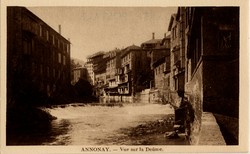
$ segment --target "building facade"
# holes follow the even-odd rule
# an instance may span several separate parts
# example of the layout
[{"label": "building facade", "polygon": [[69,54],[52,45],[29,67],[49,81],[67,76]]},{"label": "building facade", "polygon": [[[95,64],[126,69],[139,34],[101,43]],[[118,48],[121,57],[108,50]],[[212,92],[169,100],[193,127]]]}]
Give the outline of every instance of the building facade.
[{"label": "building facade", "polygon": [[121,56],[121,51],[119,49],[115,49],[115,50],[108,52],[109,58],[107,62],[106,76],[107,82],[107,87],[105,89],[106,96],[109,97],[109,98],[111,101],[115,99],[115,96],[117,101],[117,96],[119,96],[118,89],[118,84],[120,81],[118,73],[118,71],[121,67],[121,59],[120,54]]},{"label": "building facade", "polygon": [[[201,116],[202,112],[210,112],[223,115],[229,117],[239,118],[239,7],[220,7],[198,8],[194,8],[182,8],[187,17],[187,21],[186,34],[188,43],[186,45],[186,63],[187,61],[185,92],[185,96],[194,109],[194,120],[191,124],[191,129],[193,133],[191,137],[200,130]],[[191,138],[193,143],[197,142],[196,138]],[[234,137],[238,139],[238,135]]]},{"label": "building facade", "polygon": [[[171,73],[170,80],[172,105],[176,108],[175,116],[176,124],[184,125],[186,135],[188,136],[191,144],[197,144],[201,129],[203,112],[210,112],[214,114],[226,116],[228,119],[233,118],[238,118],[239,114],[239,7],[179,7],[177,13],[172,15],[168,30],[171,31]],[[238,130],[227,130],[228,132],[233,134],[234,138],[238,140]],[[230,127],[224,126],[226,129]]]},{"label": "building facade", "polygon": [[60,95],[70,84],[70,42],[30,11],[23,7],[8,7],[7,10],[7,92],[8,101],[9,101],[16,96],[23,95],[19,97],[25,97],[25,95],[30,95],[35,91],[43,94],[47,97],[52,97]]},{"label": "building facade", "polygon": [[145,42],[141,44],[142,49],[147,52],[149,57],[150,57],[150,65],[152,73],[152,76],[150,84],[150,89],[149,94],[150,92],[150,97],[149,101],[152,102],[158,101],[156,102],[168,101],[169,89],[169,85],[168,80],[169,82],[170,64],[170,35],[168,36],[167,37],[165,32],[164,37],[163,39],[155,39],[154,34],[153,32],[152,34],[152,39]]},{"label": "building facade", "polygon": [[86,64],[85,65],[87,69],[88,72],[91,85],[94,85],[94,77],[93,64],[90,58],[88,58]]},{"label": "building facade", "polygon": [[72,69],[72,73],[71,71],[72,75],[71,84],[74,85],[80,80],[78,79],[82,79],[88,81],[89,77],[88,79],[88,72],[86,68],[84,67],[79,67]]},{"label": "building facade", "polygon": [[171,42],[170,63],[171,67],[170,80],[170,94],[171,104],[176,107],[179,107],[181,102],[181,98],[182,98],[184,93],[185,75],[185,37],[184,32],[185,24],[186,23],[181,20],[184,20],[179,7],[178,10],[177,14],[172,14],[168,28],[168,31],[172,32],[171,33]]},{"label": "building facade", "polygon": [[132,98],[136,93],[141,91],[144,89],[149,88],[149,82],[147,82],[148,75],[147,72],[150,72],[150,60],[147,56],[147,52],[144,51],[138,46],[133,45],[126,48],[121,51],[121,67],[118,72],[119,76],[119,78],[118,91],[121,96],[126,96],[131,97],[130,100],[132,100]]}]

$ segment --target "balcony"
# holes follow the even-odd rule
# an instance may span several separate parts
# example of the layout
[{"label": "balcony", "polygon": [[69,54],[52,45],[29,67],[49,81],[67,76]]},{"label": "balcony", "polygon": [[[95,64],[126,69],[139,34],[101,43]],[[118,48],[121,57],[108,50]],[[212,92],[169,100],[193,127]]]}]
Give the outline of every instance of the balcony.
[{"label": "balcony", "polygon": [[128,82],[128,75],[126,74],[121,76],[120,77],[120,82],[119,80],[118,84],[122,84]]},{"label": "balcony", "polygon": [[119,87],[118,92],[120,94],[129,94],[129,90],[127,86],[121,86],[123,87]]}]

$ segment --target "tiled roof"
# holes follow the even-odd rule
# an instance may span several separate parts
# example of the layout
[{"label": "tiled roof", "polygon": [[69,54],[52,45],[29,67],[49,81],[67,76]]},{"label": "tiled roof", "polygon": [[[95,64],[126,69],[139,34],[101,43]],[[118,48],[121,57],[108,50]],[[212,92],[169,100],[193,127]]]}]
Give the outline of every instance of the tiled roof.
[{"label": "tiled roof", "polygon": [[154,44],[161,43],[162,39],[152,39],[150,40],[149,40],[141,44]]},{"label": "tiled roof", "polygon": [[132,46],[128,46],[125,50],[131,50],[138,49],[142,49],[140,47],[135,45],[130,45]]},{"label": "tiled roof", "polygon": [[132,46],[129,46],[122,50],[121,54],[121,58],[122,57],[128,53],[132,50],[137,50],[141,49],[141,47],[134,45],[130,45]]}]

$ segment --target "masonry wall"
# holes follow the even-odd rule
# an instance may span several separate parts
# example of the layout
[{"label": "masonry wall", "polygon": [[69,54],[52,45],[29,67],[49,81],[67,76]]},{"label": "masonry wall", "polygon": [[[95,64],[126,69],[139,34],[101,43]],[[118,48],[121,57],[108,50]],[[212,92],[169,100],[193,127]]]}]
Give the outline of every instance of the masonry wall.
[{"label": "masonry wall", "polygon": [[197,68],[191,79],[185,86],[185,97],[187,97],[189,105],[188,109],[189,111],[189,115],[188,113],[186,119],[188,123],[188,125],[186,129],[190,129],[187,131],[190,133],[189,138],[191,144],[197,144],[199,136],[201,124],[201,120],[203,109],[202,110],[203,100],[203,63],[200,63],[200,64]]},{"label": "masonry wall", "polygon": [[206,111],[216,113],[233,117],[238,117],[239,111],[239,86],[238,88],[239,82],[238,75],[239,71],[236,62],[218,61],[211,60],[207,60],[205,61],[204,62],[204,89],[203,87],[204,95],[204,102],[203,107],[205,112]]}]

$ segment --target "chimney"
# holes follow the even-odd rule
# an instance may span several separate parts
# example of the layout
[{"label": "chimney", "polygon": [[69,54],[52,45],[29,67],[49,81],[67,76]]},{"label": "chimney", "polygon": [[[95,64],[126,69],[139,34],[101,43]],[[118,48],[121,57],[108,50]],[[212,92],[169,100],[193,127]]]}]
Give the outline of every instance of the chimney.
[{"label": "chimney", "polygon": [[58,29],[59,27],[59,34],[61,34],[61,25],[59,25]]},{"label": "chimney", "polygon": [[152,33],[152,39],[155,39],[155,33]]},{"label": "chimney", "polygon": [[164,38],[166,38],[166,33],[164,33]]}]

